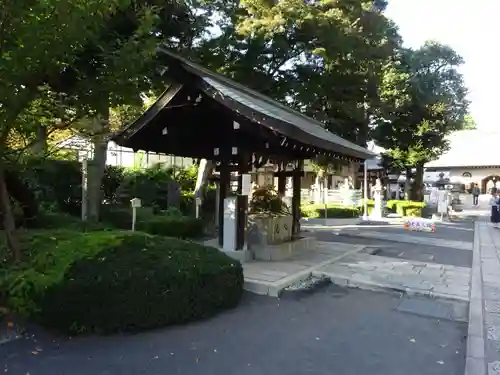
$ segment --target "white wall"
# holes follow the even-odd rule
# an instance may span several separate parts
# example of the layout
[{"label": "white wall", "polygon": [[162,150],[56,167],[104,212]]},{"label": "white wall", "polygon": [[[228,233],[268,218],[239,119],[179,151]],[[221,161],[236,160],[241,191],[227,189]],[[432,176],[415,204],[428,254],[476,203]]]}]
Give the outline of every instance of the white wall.
[{"label": "white wall", "polygon": [[[479,168],[475,169],[461,168],[453,168],[452,170],[451,168],[447,174],[446,172],[444,177],[449,177],[451,182],[457,182],[467,184],[472,182],[476,183],[480,186],[483,179],[490,176],[500,176],[500,168]],[[470,178],[464,178],[463,175],[465,173],[470,173],[472,177]]]}]

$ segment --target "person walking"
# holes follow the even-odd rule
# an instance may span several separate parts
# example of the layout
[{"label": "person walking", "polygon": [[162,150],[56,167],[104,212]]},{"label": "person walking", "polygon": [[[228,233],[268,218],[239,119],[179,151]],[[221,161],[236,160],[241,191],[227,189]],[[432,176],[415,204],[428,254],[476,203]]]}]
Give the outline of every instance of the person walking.
[{"label": "person walking", "polygon": [[491,209],[490,221],[495,228],[499,228],[500,218],[500,197],[495,187],[491,191],[490,203]]},{"label": "person walking", "polygon": [[479,205],[478,204],[478,199],[480,194],[480,190],[476,183],[472,188],[473,204],[475,206]]}]

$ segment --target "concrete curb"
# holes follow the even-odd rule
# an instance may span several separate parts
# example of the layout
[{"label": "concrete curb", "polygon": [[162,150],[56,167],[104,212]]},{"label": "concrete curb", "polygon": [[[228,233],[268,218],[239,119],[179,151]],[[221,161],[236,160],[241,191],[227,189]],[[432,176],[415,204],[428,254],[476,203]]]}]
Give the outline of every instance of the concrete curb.
[{"label": "concrete curb", "polygon": [[474,227],[473,260],[472,264],[470,294],[468,333],[467,340],[465,375],[486,375],[485,354],[484,314],[484,309],[482,292],[482,288],[481,249],[479,221],[476,221]]}]

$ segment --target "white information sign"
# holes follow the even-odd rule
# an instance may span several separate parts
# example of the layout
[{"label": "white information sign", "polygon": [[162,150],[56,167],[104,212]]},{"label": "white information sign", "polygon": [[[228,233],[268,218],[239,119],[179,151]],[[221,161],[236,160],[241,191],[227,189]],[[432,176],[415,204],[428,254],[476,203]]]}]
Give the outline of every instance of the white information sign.
[{"label": "white information sign", "polygon": [[248,196],[252,195],[252,188],[251,175],[249,174],[242,174],[242,195],[244,195]]}]

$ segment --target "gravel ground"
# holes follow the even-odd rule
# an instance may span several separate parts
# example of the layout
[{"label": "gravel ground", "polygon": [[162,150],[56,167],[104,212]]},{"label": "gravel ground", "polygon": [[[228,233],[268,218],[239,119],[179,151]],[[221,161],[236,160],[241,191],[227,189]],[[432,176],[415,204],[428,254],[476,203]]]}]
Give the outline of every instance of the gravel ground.
[{"label": "gravel ground", "polygon": [[[333,285],[318,289],[315,293],[303,294],[298,298],[275,299],[247,294],[239,308],[209,320],[186,326],[127,336],[91,337],[70,340],[57,338],[38,332],[33,337],[0,345],[0,371],[16,375],[119,375],[173,375],[177,374],[230,375],[284,374],[345,375],[412,375],[463,374],[466,324],[400,311],[399,307],[403,300],[397,295],[341,288]],[[433,301],[429,299],[424,310],[430,310],[427,305]]]}]

